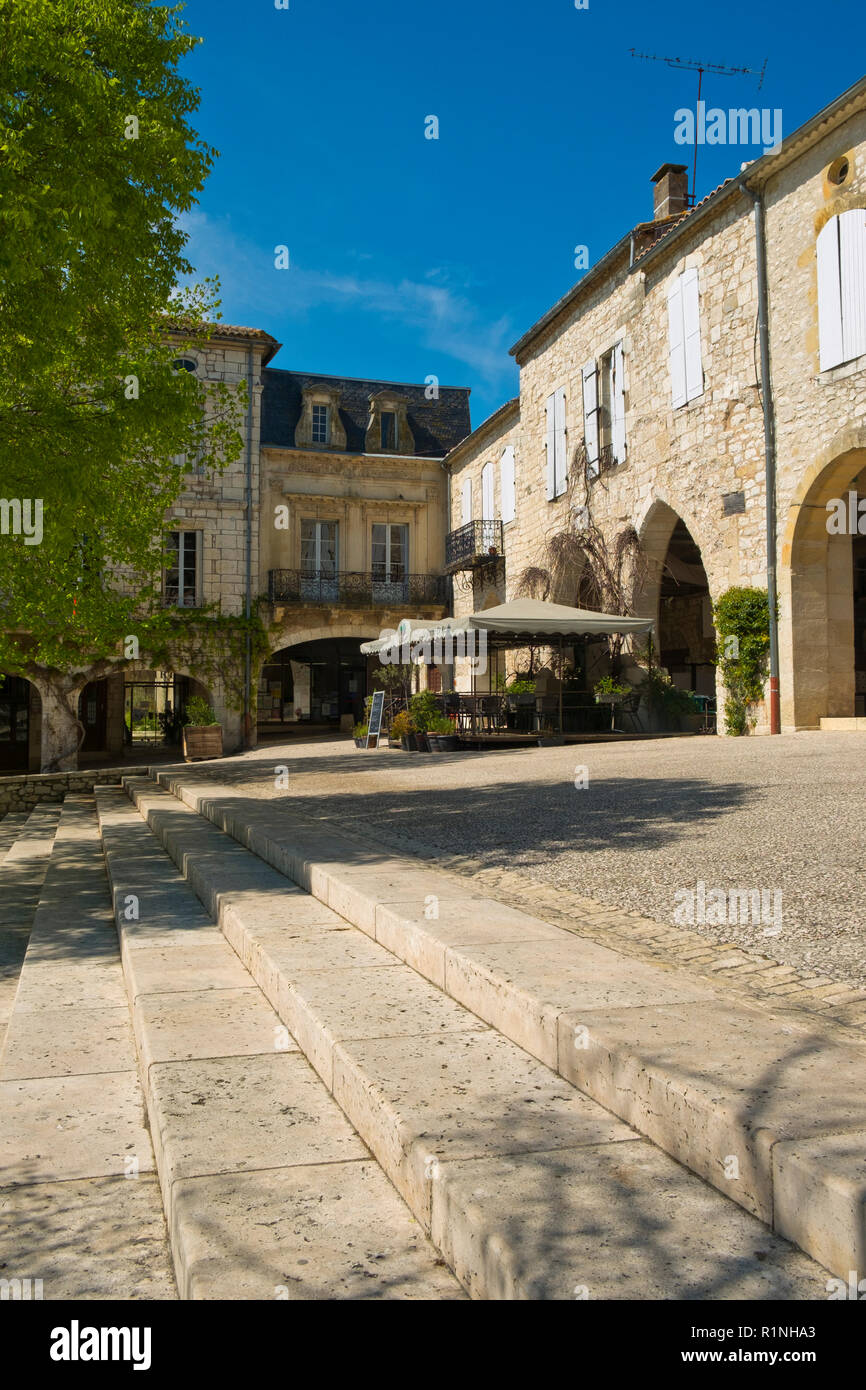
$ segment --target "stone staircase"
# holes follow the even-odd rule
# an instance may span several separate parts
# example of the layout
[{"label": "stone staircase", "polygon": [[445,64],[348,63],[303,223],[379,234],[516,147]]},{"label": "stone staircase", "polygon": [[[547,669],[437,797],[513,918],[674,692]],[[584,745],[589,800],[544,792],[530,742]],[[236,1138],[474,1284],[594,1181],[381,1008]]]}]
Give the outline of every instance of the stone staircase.
[{"label": "stone staircase", "polygon": [[[826,1298],[827,1274],[862,1269],[866,1058],[861,1050],[724,996],[686,971],[639,962],[467,889],[466,880],[411,858],[364,848],[285,801],[253,801],[186,768],[94,790],[132,1027],[123,1054],[136,1059],[178,1290],[182,1298],[811,1300]],[[41,1077],[53,1054],[27,1035],[17,998],[0,1087],[12,1084],[18,1057],[32,1055],[31,1074]],[[88,825],[91,849],[97,840],[91,801],[66,802],[60,827]],[[57,883],[68,882],[94,867],[57,861]]]}]

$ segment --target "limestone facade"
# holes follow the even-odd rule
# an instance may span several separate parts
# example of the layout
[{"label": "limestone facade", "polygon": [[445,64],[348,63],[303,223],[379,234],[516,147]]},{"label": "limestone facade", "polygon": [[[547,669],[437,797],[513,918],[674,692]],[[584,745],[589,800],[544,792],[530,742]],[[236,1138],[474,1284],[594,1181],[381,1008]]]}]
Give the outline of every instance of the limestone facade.
[{"label": "limestone facade", "polygon": [[[454,578],[457,613],[514,597],[529,567],[549,568],[547,543],[573,527],[572,510],[586,506],[611,548],[625,527],[634,527],[643,543],[646,573],[633,579],[629,598],[635,612],[657,617],[657,636],[675,615],[686,656],[677,684],[695,688],[684,677],[704,670],[713,647],[709,600],[699,620],[678,598],[700,599],[699,584],[676,584],[696,577],[702,563],[711,602],[732,585],[767,586],[764,412],[757,335],[758,275],[753,191],[765,200],[772,389],[776,430],[777,551],[783,728],[817,727],[822,717],[862,714],[863,677],[855,669],[858,539],[827,535],[825,501],[855,484],[866,463],[866,354],[820,370],[817,235],[839,212],[866,208],[866,83],[861,83],[785,141],[774,155],[761,157],[691,210],[636,227],[511,349],[520,366],[519,402],[480,427],[448,456],[451,530],[464,525],[466,488],[473,494],[473,518],[482,518],[482,470],[494,465],[494,518],[501,517],[500,462],[507,448],[514,450],[515,518],[503,527],[504,564],[483,564]],[[696,315],[685,330],[700,337],[685,352],[691,399],[675,401],[681,369],[675,359],[671,308],[696,280]],[[584,375],[593,363],[601,385],[618,344],[622,421],[617,425],[614,385],[593,413],[591,373],[586,397]],[[551,599],[579,602],[579,574],[552,573]],[[551,421],[558,451],[564,438],[565,479],[550,480]],[[587,478],[580,453],[598,428],[602,453]],[[866,324],[866,278],[853,291]],[[866,272],[866,232],[859,241],[859,272]],[[767,727],[762,709],[757,730]]]}]

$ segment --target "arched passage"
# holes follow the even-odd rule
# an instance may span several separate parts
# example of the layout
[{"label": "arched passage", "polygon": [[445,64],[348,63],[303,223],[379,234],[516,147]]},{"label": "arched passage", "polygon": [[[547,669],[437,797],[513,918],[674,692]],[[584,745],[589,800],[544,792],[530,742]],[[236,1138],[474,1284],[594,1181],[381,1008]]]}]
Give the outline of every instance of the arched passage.
[{"label": "arched passage", "polygon": [[258,735],[280,735],[298,728],[326,730],[339,728],[342,721],[361,722],[365,697],[372,687],[370,677],[375,658],[367,658],[360,651],[362,641],[373,640],[379,633],[371,632],[321,635],[315,631],[295,634],[297,639],[271,653],[259,672],[257,708]]},{"label": "arched passage", "polygon": [[[790,679],[793,707],[785,721],[797,728],[816,728],[824,717],[852,718],[866,715],[866,535],[860,533],[859,500],[866,497],[866,448],[855,448],[837,457],[814,478],[797,507],[789,549],[790,598],[787,616],[791,653]],[[841,506],[842,527],[836,529],[837,505],[828,511],[828,502]]]},{"label": "arched passage", "polygon": [[0,773],[23,772],[39,768],[39,728],[41,704],[37,688],[24,678],[0,675]]},{"label": "arched passage", "polygon": [[715,640],[710,589],[700,549],[684,520],[666,503],[660,500],[653,503],[639,532],[643,553],[643,570],[636,589],[634,605],[635,614],[655,619],[657,656],[660,665],[666,667],[676,687],[714,698],[716,693]]}]

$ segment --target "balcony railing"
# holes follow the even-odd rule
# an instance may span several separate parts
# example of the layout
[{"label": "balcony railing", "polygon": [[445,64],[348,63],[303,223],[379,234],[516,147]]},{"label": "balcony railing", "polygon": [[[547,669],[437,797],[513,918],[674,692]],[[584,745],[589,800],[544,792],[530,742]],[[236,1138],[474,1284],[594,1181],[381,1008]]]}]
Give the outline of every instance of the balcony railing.
[{"label": "balcony railing", "polygon": [[373,607],[428,604],[447,605],[449,601],[449,578],[444,575],[406,575],[401,578],[375,572],[343,572],[335,574],[319,571],[279,569],[269,571],[269,596],[271,603],[280,604],[309,603],[348,607]]},{"label": "balcony railing", "polygon": [[446,570],[449,574],[500,558],[503,553],[503,523],[499,520],[481,520],[470,522],[446,535]]}]

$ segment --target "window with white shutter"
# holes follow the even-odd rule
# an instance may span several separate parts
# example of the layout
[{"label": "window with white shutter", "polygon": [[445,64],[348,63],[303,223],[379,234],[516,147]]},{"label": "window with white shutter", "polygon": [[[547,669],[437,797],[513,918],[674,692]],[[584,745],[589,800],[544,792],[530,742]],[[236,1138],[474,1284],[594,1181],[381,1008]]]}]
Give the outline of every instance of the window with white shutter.
[{"label": "window with white shutter", "polygon": [[686,397],[689,402],[703,394],[703,371],[701,349],[700,320],[699,278],[697,268],[685,271],[681,278],[686,388]]},{"label": "window with white shutter", "polygon": [[513,446],[507,446],[503,452],[500,462],[500,483],[502,520],[504,524],[514,521],[516,516],[515,463]]},{"label": "window with white shutter", "polygon": [[556,390],[546,401],[546,470],[547,500],[553,500],[565,493],[567,485],[567,440],[565,387]]},{"label": "window with white shutter", "polygon": [[819,338],[820,367],[822,371],[852,360],[866,352],[866,210],[858,208],[847,211],[829,221],[818,235],[817,244]]},{"label": "window with white shutter", "polygon": [[612,458],[614,463],[620,463],[625,460],[626,450],[624,367],[623,347],[621,342],[615,345],[610,355],[610,425]]},{"label": "window with white shutter", "polygon": [[555,416],[555,395],[550,395],[545,402],[546,424],[546,438],[545,442],[546,456],[545,464],[546,482],[546,500],[553,500],[556,495]]},{"label": "window with white shutter", "polygon": [[565,493],[567,485],[567,446],[566,405],[565,388],[560,388],[555,394],[554,410],[555,422],[555,496],[559,497]]},{"label": "window with white shutter", "polygon": [[472,480],[468,478],[463,481],[461,492],[461,524],[466,525],[472,521]]},{"label": "window with white shutter", "polygon": [[493,463],[489,462],[484,465],[481,475],[482,495],[482,520],[491,520],[495,519],[494,500],[494,476]]},{"label": "window with white shutter", "polygon": [[583,394],[584,435],[588,475],[593,478],[599,474],[599,436],[597,370],[595,360],[591,360],[582,368]]},{"label": "window with white shutter", "polygon": [[700,328],[699,274],[695,268],[686,271],[672,281],[668,289],[669,361],[673,407],[677,408],[698,397],[703,393],[703,373]]}]

